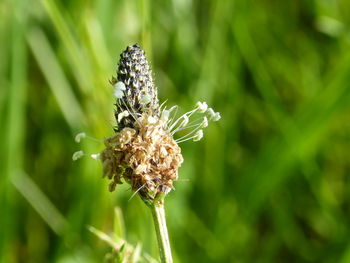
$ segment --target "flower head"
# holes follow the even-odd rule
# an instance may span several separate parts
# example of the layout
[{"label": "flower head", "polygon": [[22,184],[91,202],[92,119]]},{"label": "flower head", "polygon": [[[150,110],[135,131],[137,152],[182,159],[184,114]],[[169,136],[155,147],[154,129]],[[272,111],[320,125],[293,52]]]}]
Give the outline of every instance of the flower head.
[{"label": "flower head", "polygon": [[[184,161],[178,144],[188,140],[199,141],[203,136],[203,128],[208,127],[208,120],[216,121],[220,118],[220,114],[209,108],[206,102],[198,102],[192,110],[178,117],[177,112],[178,107],[174,106],[168,109],[162,103],[159,107],[157,90],[153,83],[151,72],[143,50],[137,44],[128,47],[120,56],[117,78],[113,78],[114,94],[117,100],[115,116],[117,121],[116,134],[104,140],[106,147],[100,155],[95,156],[103,162],[103,176],[111,180],[109,190],[114,191],[117,184],[121,184],[123,180],[130,184],[133,190],[139,194],[146,203],[160,200],[174,188],[173,184],[178,178],[178,169]],[[177,132],[183,135],[177,137]]]}]

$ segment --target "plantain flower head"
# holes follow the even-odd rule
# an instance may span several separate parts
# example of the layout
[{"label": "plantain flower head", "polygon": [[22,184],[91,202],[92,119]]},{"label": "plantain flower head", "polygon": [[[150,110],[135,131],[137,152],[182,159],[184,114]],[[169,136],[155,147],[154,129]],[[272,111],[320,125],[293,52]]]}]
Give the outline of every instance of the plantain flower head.
[{"label": "plantain flower head", "polygon": [[[112,79],[111,84],[113,85],[116,104],[115,116],[117,123],[115,134],[104,140],[105,148],[99,156],[103,164],[103,177],[110,179],[109,190],[114,191],[117,185],[126,182],[131,185],[132,190],[140,195],[146,203],[150,203],[161,200],[174,188],[173,184],[178,178],[178,170],[183,161],[179,143],[189,140],[198,141],[203,137],[203,129],[208,126],[208,121],[216,121],[220,119],[220,114],[216,112],[204,102],[198,102],[192,110],[180,116],[177,116],[178,106],[168,108],[163,104],[159,105],[157,90],[153,82],[151,71],[144,52],[138,44],[126,48],[121,54],[116,78]],[[176,136],[179,132],[183,136]]]}]

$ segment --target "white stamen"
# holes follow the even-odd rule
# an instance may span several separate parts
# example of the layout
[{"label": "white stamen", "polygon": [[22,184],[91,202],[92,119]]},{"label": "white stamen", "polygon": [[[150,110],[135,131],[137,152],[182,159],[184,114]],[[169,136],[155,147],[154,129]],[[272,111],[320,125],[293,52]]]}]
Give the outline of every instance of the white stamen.
[{"label": "white stamen", "polygon": [[124,92],[122,91],[126,90],[125,84],[123,82],[119,81],[114,85],[114,96],[119,99],[120,99],[124,96]]},{"label": "white stamen", "polygon": [[[200,130],[197,129],[201,127],[200,126],[196,126],[198,127],[186,135],[176,140],[175,140],[177,144],[193,139],[193,141],[199,141],[203,136],[203,132],[204,131]],[[192,137],[191,134],[192,134],[195,133]]]},{"label": "white stamen", "polygon": [[86,137],[86,134],[83,132],[79,133],[75,136],[75,141],[78,143],[80,143],[81,139]]},{"label": "white stamen", "polygon": [[91,156],[90,154],[91,158],[97,161],[100,160],[100,154],[91,154]]},{"label": "white stamen", "polygon": [[207,103],[205,102],[197,102],[196,105],[197,108],[199,113],[205,113],[207,111],[208,107]]},{"label": "white stamen", "polygon": [[128,117],[129,116],[129,112],[128,111],[124,111],[118,114],[118,123],[122,122],[121,121],[124,117]]},{"label": "white stamen", "polygon": [[212,119],[213,121],[217,121],[221,119],[221,116],[219,112],[216,112],[213,118]]},{"label": "white stamen", "polygon": [[163,102],[159,107],[159,108],[161,111],[164,106],[164,110],[166,108],[165,103],[166,105],[167,100],[163,101]]},{"label": "white stamen", "polygon": [[84,157],[84,155],[83,151],[78,151],[74,153],[72,157],[72,160],[75,161],[82,157],[83,155]]},{"label": "white stamen", "polygon": [[169,110],[170,113],[178,107],[179,106],[176,105],[172,106]]},{"label": "white stamen", "polygon": [[193,140],[194,142],[198,141],[203,138],[203,130],[198,130],[194,136],[193,135]]},{"label": "white stamen", "polygon": [[180,124],[178,128],[181,128],[186,126],[189,122],[189,117],[187,115],[183,115],[183,120]]},{"label": "white stamen", "polygon": [[151,116],[149,116],[147,120],[149,124],[155,124],[157,121],[157,119]]},{"label": "white stamen", "polygon": [[121,81],[119,81],[115,84],[115,88],[117,88],[123,91],[126,90],[125,84]]},{"label": "white stamen", "polygon": [[214,118],[215,114],[214,110],[212,108],[208,108],[207,112],[210,120],[212,120]]},{"label": "white stamen", "polygon": [[151,102],[151,98],[152,99],[150,95],[146,94],[144,95],[143,95],[140,101],[142,104],[147,104]]},{"label": "white stamen", "polygon": [[173,122],[173,121],[175,118],[177,114],[178,108],[178,107],[179,106],[176,105],[172,106],[169,110],[169,116],[175,109],[175,113],[174,113],[172,118],[170,118],[167,122],[168,125],[169,123],[169,127]]},{"label": "white stamen", "polygon": [[200,125],[201,128],[206,128],[208,125],[208,121],[207,117],[204,117],[202,123]]},{"label": "white stamen", "polygon": [[163,110],[161,114],[161,119],[164,123],[165,122],[169,119],[170,111],[171,110]]},{"label": "white stamen", "polygon": [[[173,134],[179,131],[195,127],[198,128],[202,128],[201,126],[203,122],[203,118],[197,118],[197,119],[190,121],[186,127],[181,128],[177,128],[175,132],[172,132],[172,134]],[[200,121],[201,119],[202,121],[198,123],[198,121]]]},{"label": "white stamen", "polygon": [[189,111],[191,112],[188,112],[184,114],[180,117],[171,125],[169,129],[170,131],[174,129],[180,120],[183,119],[183,120],[180,124],[178,128],[184,127],[180,125],[184,125],[183,124],[187,125],[189,118],[189,117],[192,113],[194,111]]},{"label": "white stamen", "polygon": [[[126,102],[123,100],[119,100],[123,103],[127,110],[134,119],[135,121],[139,123],[139,121],[137,117],[137,113],[134,112],[136,111],[131,111],[128,106]],[[131,105],[128,97],[126,97],[127,100],[129,105]],[[121,109],[120,105],[119,108]],[[132,106],[131,109],[133,109]]]},{"label": "white stamen", "polygon": [[[193,137],[197,135],[194,135],[192,137],[192,134],[196,133],[201,127],[200,128],[200,124],[196,124],[194,129],[185,135],[175,140],[178,143],[189,140],[193,138],[195,138]],[[172,131],[172,135],[178,131],[178,130],[182,130],[180,129],[176,129],[173,133]]]}]

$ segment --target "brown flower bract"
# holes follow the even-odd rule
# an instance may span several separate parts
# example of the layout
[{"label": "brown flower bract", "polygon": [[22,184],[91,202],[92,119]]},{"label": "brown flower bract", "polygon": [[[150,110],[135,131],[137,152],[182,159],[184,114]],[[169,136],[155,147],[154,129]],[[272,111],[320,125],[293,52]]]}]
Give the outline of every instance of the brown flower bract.
[{"label": "brown flower bract", "polygon": [[158,193],[168,194],[173,187],[173,182],[178,179],[178,169],[183,161],[180,148],[166,129],[164,129],[165,125],[163,121],[150,115],[152,114],[143,113],[141,117],[135,122],[135,128],[131,128],[125,127],[117,134],[105,140],[106,149],[101,154],[101,158],[104,167],[103,172],[103,176],[112,180],[109,186],[109,191],[114,191],[117,184],[122,184],[121,177],[131,185],[133,190],[138,192],[143,199],[154,199]]}]

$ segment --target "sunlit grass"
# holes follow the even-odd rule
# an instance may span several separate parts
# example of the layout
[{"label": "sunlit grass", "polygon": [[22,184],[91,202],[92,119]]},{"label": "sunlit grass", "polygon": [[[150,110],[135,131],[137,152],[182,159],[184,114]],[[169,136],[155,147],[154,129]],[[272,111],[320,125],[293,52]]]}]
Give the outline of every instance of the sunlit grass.
[{"label": "sunlit grass", "polygon": [[0,112],[2,145],[0,149],[0,262],[100,262],[110,248],[89,232],[85,226],[91,225],[107,233],[113,230],[114,206],[120,206],[125,216],[125,239],[133,246],[141,242],[143,251],[157,258],[156,241],[148,212],[137,198],[128,201],[132,193],[124,185],[112,194],[105,191],[107,182],[101,179],[100,163],[85,158],[73,164],[71,158],[73,152],[82,149],[89,154],[99,152],[103,147],[102,143],[87,141],[77,145],[74,141],[75,134],[82,131],[96,138],[105,138],[113,133],[113,97],[108,81],[115,72],[119,54],[127,45],[139,42],[145,49],[153,69],[161,100],[167,99],[169,104],[179,104],[184,112],[198,100],[205,100],[223,114],[219,126],[210,128],[201,144],[183,144],[185,161],[180,170],[180,180],[167,202],[168,224],[175,262],[347,262],[349,258],[349,183],[347,177],[349,166],[348,150],[350,145],[349,105],[350,97],[349,77],[350,57],[347,10],[350,6],[346,1],[318,2],[293,1],[287,2],[266,1],[261,3],[246,1],[68,1],[46,0],[29,2],[23,0],[7,1],[0,2]]}]

